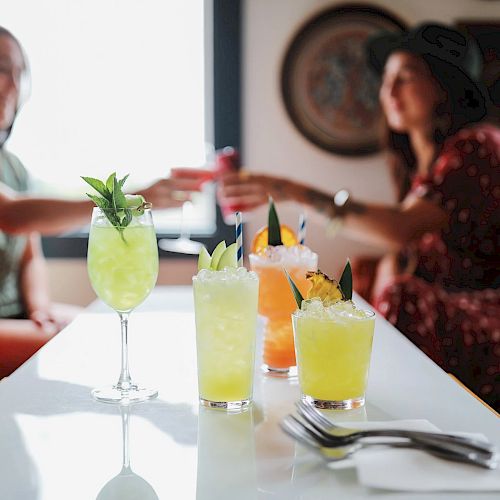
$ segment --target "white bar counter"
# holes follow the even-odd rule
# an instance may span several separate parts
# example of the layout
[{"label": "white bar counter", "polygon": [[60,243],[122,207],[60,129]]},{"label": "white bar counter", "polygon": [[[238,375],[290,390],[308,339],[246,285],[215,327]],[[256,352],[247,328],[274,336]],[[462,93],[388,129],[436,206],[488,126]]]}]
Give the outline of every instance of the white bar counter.
[{"label": "white bar counter", "polygon": [[[195,329],[191,287],[165,287],[156,289],[143,305],[130,316],[129,345],[131,373],[134,381],[159,388],[159,399],[131,406],[129,417],[129,452],[131,469],[137,476],[123,475],[108,483],[122,468],[122,418],[119,407],[93,401],[90,392],[92,388],[116,382],[120,368],[120,336],[118,315],[99,302],[92,305],[15,373],[0,383],[0,500],[78,500],[122,498],[155,499],[239,500],[248,499],[315,499],[467,499],[498,498],[498,494],[460,493],[410,494],[367,489],[357,482],[355,469],[330,470],[315,456],[295,445],[277,426],[281,418],[291,412],[300,395],[297,381],[268,378],[256,369],[253,407],[251,411],[234,415],[198,407],[197,396]],[[500,420],[417,349],[401,334],[381,318],[377,318],[366,408],[341,413],[341,420],[371,420],[426,419],[445,431],[481,432],[500,447]],[[136,496],[111,497],[110,489],[123,486],[129,493],[138,488]]]}]

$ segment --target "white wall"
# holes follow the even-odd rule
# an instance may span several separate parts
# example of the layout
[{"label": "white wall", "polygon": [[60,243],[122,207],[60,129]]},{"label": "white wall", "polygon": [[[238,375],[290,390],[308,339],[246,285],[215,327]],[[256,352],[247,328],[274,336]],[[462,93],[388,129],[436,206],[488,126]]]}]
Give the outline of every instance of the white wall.
[{"label": "white wall", "polygon": [[[296,32],[307,19],[328,6],[346,2],[322,0],[246,0],[244,4],[243,105],[243,139],[246,165],[251,169],[264,170],[304,181],[332,192],[343,187],[350,189],[356,198],[371,201],[391,201],[393,197],[388,173],[380,155],[355,159],[329,154],[312,145],[298,133],[288,118],[282,103],[279,86],[280,67],[287,47]],[[370,4],[382,6],[393,12],[410,25],[426,20],[437,20],[450,23],[460,19],[500,19],[500,2],[488,2],[480,0],[371,0]],[[88,281],[85,260],[49,260],[52,295],[54,299],[85,305],[93,299],[94,295]],[[320,254],[320,268],[335,275],[346,257],[375,250],[339,236],[334,240],[326,240],[323,221],[309,219],[307,243]],[[189,284],[196,265],[195,261],[175,259],[161,262],[159,284]],[[246,238],[247,243],[257,228],[266,223],[266,210],[255,213],[247,227]],[[279,206],[281,218],[292,225],[297,224],[299,209],[296,205]]]},{"label": "white wall", "polygon": [[[252,170],[262,170],[305,181],[310,184],[332,192],[347,187],[359,200],[388,202],[394,199],[389,177],[382,156],[373,156],[354,159],[330,154],[309,143],[295,128],[287,116],[280,93],[280,71],[283,58],[289,43],[305,21],[327,7],[345,2],[321,0],[246,0],[244,7],[244,114],[243,118],[245,163]],[[410,25],[423,21],[434,20],[451,23],[459,19],[500,19],[500,2],[489,2],[478,0],[376,0],[365,3],[383,7],[392,12]],[[335,275],[346,257],[375,250],[340,236],[332,240],[325,239],[324,222],[320,220],[308,225],[308,244],[320,254],[320,268]],[[279,205],[280,217],[296,226],[300,207]],[[250,235],[266,221],[266,210],[261,210],[252,219],[246,233]]]}]

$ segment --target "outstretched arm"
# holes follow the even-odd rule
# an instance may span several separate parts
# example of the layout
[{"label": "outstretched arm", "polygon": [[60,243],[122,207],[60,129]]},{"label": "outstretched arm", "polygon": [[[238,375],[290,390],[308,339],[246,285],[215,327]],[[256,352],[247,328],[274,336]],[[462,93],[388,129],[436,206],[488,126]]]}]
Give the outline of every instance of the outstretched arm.
[{"label": "outstretched arm", "polygon": [[[36,232],[46,235],[61,233],[89,223],[92,209],[94,205],[90,200],[73,201],[54,198],[36,198],[17,193],[6,186],[0,183],[0,230],[13,234],[21,234]],[[161,179],[147,187],[136,192],[144,196],[146,200],[152,202],[155,208],[169,208],[179,206],[190,197],[190,192],[200,190],[199,182],[179,179]]]},{"label": "outstretched arm", "polygon": [[93,203],[89,201],[74,201],[45,198],[37,198],[18,195],[5,196],[5,191],[0,191],[0,230],[13,234],[22,234],[37,231],[44,234],[56,234],[83,225],[89,221]]},{"label": "outstretched arm", "polygon": [[[343,216],[343,226],[345,233],[355,239],[393,251],[397,251],[408,243],[421,237],[424,233],[440,230],[446,226],[448,217],[444,210],[433,202],[414,196],[410,195],[403,202],[393,206],[373,203],[362,203],[352,200],[345,207]],[[337,215],[333,200],[333,195],[316,190],[306,186],[296,186],[296,195],[295,200],[310,206],[331,219]]]},{"label": "outstretched arm", "polygon": [[[374,244],[385,249],[397,250],[412,240],[416,239],[426,232],[438,230],[445,226],[448,218],[444,210],[433,202],[410,195],[404,202],[395,206],[362,203],[352,200],[346,206],[343,213],[344,227],[347,233],[358,240]],[[338,215],[333,202],[334,194],[325,192],[295,181],[266,175],[243,172],[237,174],[227,174],[221,181],[219,188],[219,201],[223,204],[242,206],[242,210],[251,210],[267,203],[268,197],[272,196],[277,201],[294,201],[310,207],[327,218],[332,218]]]}]

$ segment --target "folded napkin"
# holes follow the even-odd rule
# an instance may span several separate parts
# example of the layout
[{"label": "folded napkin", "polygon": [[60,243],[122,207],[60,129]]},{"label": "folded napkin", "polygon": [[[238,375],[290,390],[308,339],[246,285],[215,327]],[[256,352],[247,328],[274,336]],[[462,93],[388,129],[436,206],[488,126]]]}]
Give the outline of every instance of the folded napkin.
[{"label": "folded napkin", "polygon": [[[361,484],[368,487],[391,490],[411,491],[500,491],[500,469],[492,470],[483,469],[479,467],[460,463],[442,460],[423,451],[410,449],[373,447],[363,449],[354,454],[352,460],[357,470],[358,478]],[[397,428],[401,429],[436,432],[440,430],[426,420],[405,420],[403,421],[377,422],[356,422],[356,428],[369,429]],[[473,434],[466,434],[479,439],[485,439],[483,435]],[[348,427],[353,424],[339,424]],[[461,435],[465,433],[456,433]]]}]

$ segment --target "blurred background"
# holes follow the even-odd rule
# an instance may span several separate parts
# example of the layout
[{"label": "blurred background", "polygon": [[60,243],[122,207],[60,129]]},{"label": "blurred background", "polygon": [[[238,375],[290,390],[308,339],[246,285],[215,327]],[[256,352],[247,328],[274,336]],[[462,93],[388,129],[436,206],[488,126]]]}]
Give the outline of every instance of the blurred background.
[{"label": "blurred background", "polygon": [[[283,62],[297,34],[321,12],[350,4],[328,0],[197,0],[166,2],[162,0],[88,0],[79,3],[65,0],[13,1],[0,0],[3,25],[19,38],[29,56],[32,78],[32,95],[20,113],[7,149],[17,154],[36,179],[35,188],[40,193],[77,198],[85,192],[80,174],[103,178],[116,169],[120,176],[130,173],[130,189],[166,175],[173,166],[198,167],[212,163],[214,150],[230,144],[240,150],[244,167],[301,180],[331,193],[347,187],[357,200],[388,202],[396,200],[382,154],[340,153],[320,147],[303,134],[289,116],[282,91]],[[439,21],[460,25],[482,40],[487,69],[484,79],[492,94],[499,92],[500,58],[500,2],[492,0],[372,0],[361,5],[385,13],[408,27],[423,21]],[[53,300],[85,305],[95,298],[86,274],[86,231],[79,232],[45,239],[44,246],[49,266]],[[375,250],[339,235],[332,239],[325,238],[325,221],[309,217],[306,244],[320,254],[319,266],[323,271],[336,275],[348,256],[375,254]],[[209,185],[182,216],[194,238],[205,243],[210,251],[221,238],[233,239],[233,228],[224,224],[215,206],[214,187]],[[189,284],[196,267],[196,257],[161,252],[159,284]],[[177,237],[181,227],[182,209],[155,213],[155,220],[160,237]],[[246,219],[245,240],[248,244],[255,232],[266,223],[267,209],[258,210]],[[298,205],[279,204],[281,221],[296,228],[301,209]]]}]

